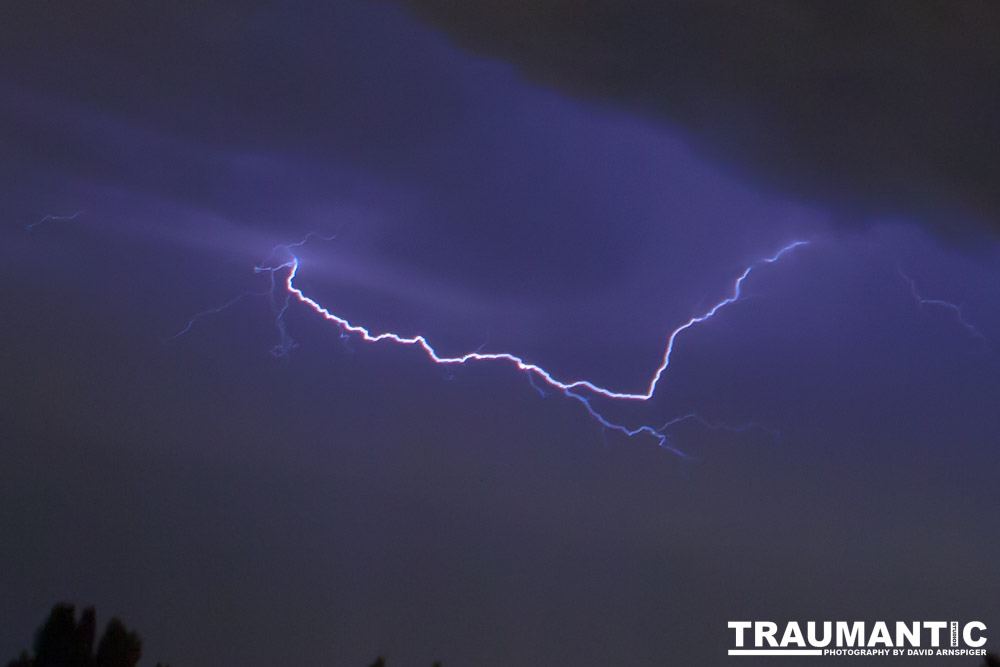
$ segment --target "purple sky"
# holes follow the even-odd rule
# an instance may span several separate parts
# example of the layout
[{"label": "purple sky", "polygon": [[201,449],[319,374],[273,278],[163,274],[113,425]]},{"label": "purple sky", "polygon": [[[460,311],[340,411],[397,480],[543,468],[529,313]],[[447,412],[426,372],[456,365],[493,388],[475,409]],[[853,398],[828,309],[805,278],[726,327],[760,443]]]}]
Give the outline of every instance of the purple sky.
[{"label": "purple sky", "polygon": [[[351,2],[335,6],[82,10],[80,16],[26,8],[7,23],[0,79],[0,260],[2,268],[0,534],[5,536],[0,579],[0,659],[20,653],[54,601],[95,604],[103,620],[115,613],[144,637],[146,661],[184,665],[366,664],[383,651],[393,664],[498,665],[718,665],[730,640],[727,620],[980,620],[1000,629],[996,475],[1000,360],[1000,252],[988,231],[956,246],[904,212],[845,225],[826,203],[771,189],[714,159],[678,125],[527,80],[509,64],[464,51],[396,6]],[[693,411],[714,422],[769,426],[737,435],[687,423],[671,431],[673,445],[694,457],[688,461],[656,447],[650,438],[603,434],[580,405],[556,394],[543,398],[509,365],[437,368],[418,352],[351,339],[294,303],[284,320],[298,347],[281,360],[267,353],[279,339],[267,298],[246,299],[166,343],[194,314],[267,286],[268,275],[252,272],[274,246],[314,232],[338,236],[303,248],[298,284],[332,310],[374,329],[424,334],[449,354],[474,349],[514,352],[558,373],[631,391],[644,389],[672,329],[719,301],[746,266],[798,238],[813,242],[748,278],[744,300],[680,336],[670,370],[649,404],[599,404],[623,424],[658,424]],[[914,280],[921,297],[958,303],[985,343],[944,306],[917,302],[897,266]]]}]

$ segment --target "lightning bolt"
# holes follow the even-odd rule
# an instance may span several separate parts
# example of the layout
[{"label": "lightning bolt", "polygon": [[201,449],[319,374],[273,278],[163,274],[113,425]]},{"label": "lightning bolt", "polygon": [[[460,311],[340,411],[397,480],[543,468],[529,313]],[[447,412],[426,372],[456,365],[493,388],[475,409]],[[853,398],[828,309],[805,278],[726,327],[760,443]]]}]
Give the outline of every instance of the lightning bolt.
[{"label": "lightning bolt", "polygon": [[979,339],[988,350],[989,344],[987,338],[972,324],[966,320],[960,306],[948,301],[937,299],[928,299],[923,297],[918,291],[915,280],[905,273],[900,264],[897,263],[897,272],[905,282],[909,284],[912,296],[917,303],[922,306],[927,305],[940,307],[949,310],[953,312],[959,324],[964,328],[973,336]]},{"label": "lightning bolt", "polygon": [[605,388],[586,380],[563,381],[556,378],[539,365],[528,362],[512,353],[475,351],[452,357],[439,355],[423,335],[408,337],[390,332],[374,334],[364,327],[353,323],[329,310],[305,294],[293,284],[299,268],[299,260],[293,256],[291,260],[274,267],[256,267],[256,271],[273,271],[288,270],[284,285],[289,294],[327,320],[335,323],[343,332],[357,335],[367,342],[381,342],[386,341],[420,348],[433,363],[446,365],[463,364],[473,361],[503,361],[511,363],[519,370],[555,389],[565,392],[585,390],[595,395],[618,400],[648,401],[652,397],[661,378],[669,365],[677,337],[682,332],[713,317],[723,308],[739,300],[742,294],[742,285],[754,269],[760,265],[774,263],[787,252],[800,246],[807,245],[808,241],[796,241],[784,247],[775,254],[751,264],[734,282],[730,295],[699,316],[693,317],[673,331],[669,336],[662,360],[643,393],[621,392]]},{"label": "lightning bolt", "polygon": [[[744,283],[756,267],[776,262],[786,253],[798,247],[808,245],[808,241],[795,241],[785,246],[773,255],[759,260],[749,266],[734,280],[730,294],[701,315],[693,317],[675,329],[670,334],[660,363],[643,391],[633,392],[611,390],[584,379],[568,381],[558,379],[542,367],[513,354],[504,352],[483,352],[481,348],[459,356],[442,356],[423,335],[406,336],[391,332],[375,333],[334,313],[296,287],[295,280],[301,264],[292,249],[303,245],[314,236],[328,240],[332,238],[310,233],[301,242],[275,246],[262,264],[255,267],[257,273],[267,272],[271,274],[272,286],[276,286],[274,275],[287,271],[283,282],[284,296],[279,300],[272,295],[272,305],[281,341],[270,351],[276,356],[283,356],[296,346],[287,333],[283,318],[293,298],[326,320],[336,324],[342,336],[356,335],[366,342],[387,342],[419,348],[433,363],[446,366],[461,365],[476,361],[496,361],[508,363],[527,375],[530,383],[543,397],[548,395],[546,388],[560,393],[584,406],[589,416],[605,429],[629,436],[650,435],[659,446],[685,458],[691,458],[668,442],[667,430],[684,421],[693,420],[711,429],[741,432],[751,428],[760,429],[778,436],[777,432],[752,422],[736,427],[725,424],[714,424],[693,413],[671,420],[659,428],[647,425],[630,427],[611,421],[593,406],[592,399],[597,398],[630,401],[647,401],[651,399],[670,362],[677,338],[682,332],[715,316],[720,310],[740,300]],[[215,309],[199,313],[174,338],[187,332],[198,317],[223,310],[236,300]],[[283,252],[290,258],[269,266],[268,261]]]}]

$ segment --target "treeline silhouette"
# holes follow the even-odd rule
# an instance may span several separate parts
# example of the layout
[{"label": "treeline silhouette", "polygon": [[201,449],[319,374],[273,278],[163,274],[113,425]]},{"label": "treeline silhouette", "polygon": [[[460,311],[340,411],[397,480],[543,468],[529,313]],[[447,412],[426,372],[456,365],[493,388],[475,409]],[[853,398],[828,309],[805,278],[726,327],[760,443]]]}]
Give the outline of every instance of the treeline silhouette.
[{"label": "treeline silhouette", "polygon": [[[75,606],[61,603],[55,605],[47,620],[36,632],[33,647],[34,656],[25,651],[18,658],[8,663],[8,667],[135,667],[141,658],[142,641],[138,634],[127,629],[119,619],[113,618],[109,621],[95,649],[96,629],[96,614],[93,607],[84,608],[79,621],[76,620]],[[158,663],[156,667],[168,667]]]},{"label": "treeline silhouette", "polygon": [[[33,656],[26,650],[17,658],[9,662],[7,667],[135,667],[141,658],[142,640],[136,632],[128,630],[119,619],[113,618],[109,621],[95,651],[96,627],[96,613],[93,607],[85,608],[78,622],[74,605],[61,603],[55,605],[46,621],[36,632],[33,645]],[[379,657],[369,667],[386,667],[385,657]],[[431,667],[442,667],[442,662],[435,662]],[[156,667],[170,667],[158,662]]]}]

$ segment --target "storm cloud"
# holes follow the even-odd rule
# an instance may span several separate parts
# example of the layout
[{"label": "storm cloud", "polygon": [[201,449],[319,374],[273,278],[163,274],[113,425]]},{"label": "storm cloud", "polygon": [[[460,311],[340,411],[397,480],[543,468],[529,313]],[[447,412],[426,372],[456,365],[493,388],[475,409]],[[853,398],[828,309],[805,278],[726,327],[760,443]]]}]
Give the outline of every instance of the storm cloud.
[{"label": "storm cloud", "polygon": [[837,2],[791,0],[763,3],[710,0],[688,2],[653,0],[539,0],[530,3],[499,0],[400,0],[466,48],[514,63],[529,78],[593,100],[606,101],[686,128],[700,152],[731,167],[746,180],[830,209],[844,224],[867,224],[876,219],[901,218],[923,223],[948,238],[969,240],[984,229],[1000,233],[1000,157],[996,149],[1000,141],[1000,41],[1000,4],[976,0],[957,3],[941,0],[901,3],[890,0]]}]

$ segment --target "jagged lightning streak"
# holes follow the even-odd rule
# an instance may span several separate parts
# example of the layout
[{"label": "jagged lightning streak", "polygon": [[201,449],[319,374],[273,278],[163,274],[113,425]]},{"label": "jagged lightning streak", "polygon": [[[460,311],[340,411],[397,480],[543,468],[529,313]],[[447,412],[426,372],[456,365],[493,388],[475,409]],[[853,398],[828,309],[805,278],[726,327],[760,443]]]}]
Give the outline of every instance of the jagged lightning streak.
[{"label": "jagged lightning streak", "polygon": [[[692,419],[710,428],[737,431],[755,428],[777,433],[753,422],[737,427],[721,424],[713,424],[694,414],[686,415],[672,420],[659,428],[646,425],[632,428],[611,421],[593,407],[590,399],[598,397],[618,400],[647,401],[652,398],[659,382],[670,363],[677,336],[682,332],[713,317],[722,309],[741,299],[743,283],[758,265],[775,263],[786,253],[795,248],[806,245],[808,241],[795,241],[782,248],[772,256],[761,259],[747,267],[735,280],[729,296],[717,303],[703,314],[692,318],[671,332],[661,361],[643,393],[624,392],[607,389],[587,380],[563,381],[556,378],[542,367],[510,353],[482,352],[481,348],[463,355],[450,357],[439,354],[423,335],[409,337],[390,332],[374,334],[365,327],[357,325],[334,313],[304,293],[294,283],[300,265],[291,248],[303,245],[309,240],[309,235],[298,243],[276,246],[267,259],[274,257],[280,249],[284,251],[292,258],[275,266],[256,266],[255,271],[275,273],[288,270],[284,282],[286,297],[276,314],[281,341],[271,352],[277,356],[287,353],[294,345],[288,337],[282,318],[293,297],[327,320],[335,323],[344,335],[354,334],[369,342],[387,341],[420,348],[433,363],[445,365],[464,364],[471,361],[506,361],[527,375],[533,387],[545,397],[546,391],[536,383],[536,379],[583,405],[591,417],[606,429],[633,436],[645,433],[653,437],[660,446],[684,457],[688,456],[668,443],[666,430],[680,422]],[[590,392],[590,396],[582,395],[583,391]]]},{"label": "jagged lightning streak", "polygon": [[959,323],[963,327],[973,336],[979,339],[988,350],[989,348],[989,342],[985,335],[980,332],[976,327],[966,320],[960,306],[948,301],[937,299],[928,299],[923,297],[918,291],[915,280],[905,273],[900,264],[897,263],[896,268],[898,273],[904,281],[908,283],[913,297],[919,305],[928,305],[941,307],[953,311]]},{"label": "jagged lightning streak", "polygon": [[288,269],[285,286],[289,294],[327,320],[334,322],[345,332],[358,335],[368,342],[390,341],[398,344],[420,347],[435,364],[464,364],[470,361],[505,361],[514,364],[518,369],[539,379],[549,386],[564,392],[584,389],[597,395],[612,399],[646,401],[652,397],[661,378],[669,365],[677,336],[684,331],[711,318],[723,308],[739,300],[742,294],[742,285],[755,267],[776,262],[785,253],[799,246],[807,245],[808,241],[796,241],[784,247],[772,256],[759,260],[748,267],[734,282],[730,296],[719,302],[702,315],[693,317],[673,331],[670,335],[660,364],[653,375],[644,392],[636,393],[614,391],[597,385],[587,380],[564,381],[558,380],[542,367],[509,353],[487,353],[476,351],[453,357],[439,355],[423,335],[408,337],[390,332],[373,334],[365,327],[353,324],[345,318],[335,314],[305,294],[293,284],[299,268],[298,259],[293,256],[291,260],[276,267],[257,267],[258,271]]}]

